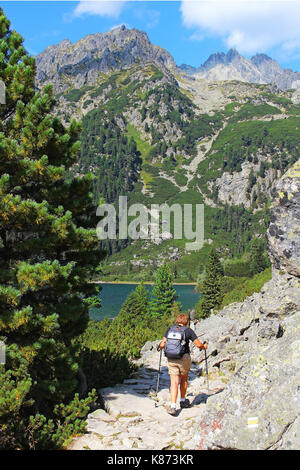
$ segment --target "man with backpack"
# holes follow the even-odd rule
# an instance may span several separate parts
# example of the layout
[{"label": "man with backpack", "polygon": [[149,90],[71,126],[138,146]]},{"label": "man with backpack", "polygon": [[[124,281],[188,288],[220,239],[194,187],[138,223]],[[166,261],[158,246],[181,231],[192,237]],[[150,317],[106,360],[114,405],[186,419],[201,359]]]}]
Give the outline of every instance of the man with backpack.
[{"label": "man with backpack", "polygon": [[194,331],[188,327],[188,316],[185,314],[179,314],[176,320],[176,325],[172,326],[167,330],[165,335],[158,347],[158,349],[164,349],[168,362],[168,369],[170,377],[171,387],[170,385],[171,404],[168,410],[168,414],[175,415],[176,413],[176,405],[178,390],[179,384],[181,397],[180,402],[180,408],[189,408],[191,405],[188,399],[185,398],[188,384],[188,375],[191,365],[191,359],[189,345],[190,340],[200,349],[207,349],[207,343],[201,343]]}]

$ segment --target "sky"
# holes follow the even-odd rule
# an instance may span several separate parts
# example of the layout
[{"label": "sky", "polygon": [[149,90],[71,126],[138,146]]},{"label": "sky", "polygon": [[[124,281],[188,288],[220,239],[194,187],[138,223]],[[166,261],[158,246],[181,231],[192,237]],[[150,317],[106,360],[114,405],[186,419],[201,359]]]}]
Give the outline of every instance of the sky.
[{"label": "sky", "polygon": [[64,39],[74,42],[89,34],[102,33],[122,24],[129,28],[135,28],[146,31],[151,42],[164,48],[171,54],[178,65],[183,63],[199,67],[213,52],[226,52],[233,47],[248,58],[258,53],[264,53],[277,60],[283,67],[300,71],[300,0],[217,0],[147,1],[140,0],[134,1],[96,1],[92,0],[84,1],[38,1],[0,0],[0,5],[10,20],[12,28],[18,31],[25,40],[25,46],[30,54],[36,55],[49,45],[58,43]]}]

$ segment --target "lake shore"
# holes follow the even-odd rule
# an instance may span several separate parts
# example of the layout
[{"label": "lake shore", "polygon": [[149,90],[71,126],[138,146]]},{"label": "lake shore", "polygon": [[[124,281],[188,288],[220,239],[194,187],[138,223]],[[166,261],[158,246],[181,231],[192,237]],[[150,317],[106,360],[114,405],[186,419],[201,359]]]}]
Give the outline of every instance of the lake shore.
[{"label": "lake shore", "polygon": [[[125,281],[91,281],[92,283],[101,284],[122,284],[139,285],[140,283],[141,282]],[[188,283],[175,283],[174,281],[173,285],[183,285],[181,286],[188,285],[195,286],[198,284],[194,282]],[[143,284],[146,285],[153,285],[156,283],[149,281],[144,281]]]}]

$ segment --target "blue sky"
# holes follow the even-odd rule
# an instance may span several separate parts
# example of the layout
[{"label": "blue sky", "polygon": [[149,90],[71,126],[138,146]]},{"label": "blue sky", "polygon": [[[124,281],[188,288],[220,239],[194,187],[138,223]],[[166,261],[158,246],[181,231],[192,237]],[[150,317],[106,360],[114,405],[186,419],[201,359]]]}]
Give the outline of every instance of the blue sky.
[{"label": "blue sky", "polygon": [[146,31],[151,42],[168,50],[179,65],[183,63],[198,66],[206,60],[210,54],[219,51],[226,51],[233,46],[249,58],[257,52],[263,52],[278,60],[282,66],[300,70],[300,0],[232,0],[134,1],[12,1],[0,1],[1,6],[11,21],[12,27],[22,34],[25,39],[25,45],[30,54],[36,54],[45,49],[48,45],[55,44],[66,38],[74,42],[89,34],[107,31],[117,25],[124,24],[130,28],[134,27]]}]

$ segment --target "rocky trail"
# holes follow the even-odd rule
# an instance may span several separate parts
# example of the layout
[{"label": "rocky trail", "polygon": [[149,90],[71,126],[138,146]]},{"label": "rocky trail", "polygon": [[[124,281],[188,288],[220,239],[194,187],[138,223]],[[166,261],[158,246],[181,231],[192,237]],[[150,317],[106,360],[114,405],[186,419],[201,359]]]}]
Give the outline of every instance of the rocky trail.
[{"label": "rocky trail", "polygon": [[169,403],[169,380],[165,357],[162,361],[160,387],[156,401],[155,394],[159,357],[156,347],[158,342],[147,342],[141,352],[141,358],[136,363],[139,369],[121,384],[100,390],[104,407],[93,412],[87,418],[87,434],[75,438],[68,449],[114,450],[143,449],[155,450],[238,449],[298,449],[300,440],[300,339],[300,290],[299,279],[288,273],[274,269],[272,279],[266,283],[261,291],[246,298],[244,302],[231,304],[217,314],[199,322],[195,332],[200,339],[205,334],[208,345],[209,394],[207,388],[205,372],[204,353],[196,348],[192,351],[192,365],[187,396],[194,406],[181,410],[178,402],[176,416],[169,416],[166,410]]},{"label": "rocky trail", "polygon": [[[147,449],[151,450],[174,449],[196,449],[199,440],[193,429],[200,420],[205,409],[208,395],[205,377],[201,376],[201,370],[197,364],[193,363],[191,370],[187,397],[193,406],[187,409],[180,409],[179,401],[180,395],[178,399],[176,416],[172,416],[167,413],[167,408],[169,404],[169,379],[166,358],[162,355],[160,382],[158,395],[156,396],[156,387],[158,372],[159,354],[152,343],[146,343],[142,357],[138,362],[139,369],[121,384],[114,387],[101,389],[100,393],[103,398],[105,409],[99,409],[89,415],[87,422],[88,434],[75,438],[70,447],[73,450],[104,450]],[[210,394],[217,393],[225,387],[219,379],[210,380]]]}]

